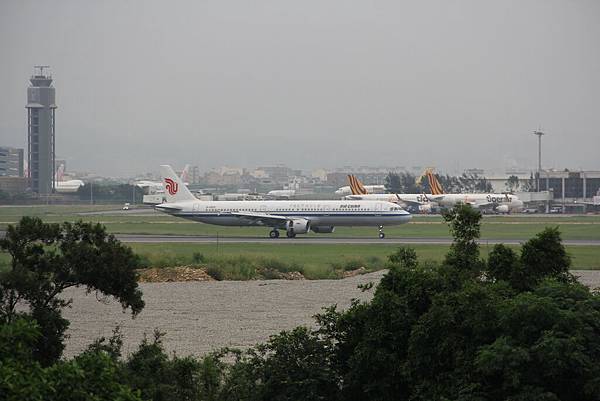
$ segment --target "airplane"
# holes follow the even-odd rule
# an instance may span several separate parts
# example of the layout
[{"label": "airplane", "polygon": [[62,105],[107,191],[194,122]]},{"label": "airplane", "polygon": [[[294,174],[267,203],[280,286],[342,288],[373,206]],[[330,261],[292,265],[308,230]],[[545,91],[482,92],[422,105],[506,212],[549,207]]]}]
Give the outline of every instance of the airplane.
[{"label": "airplane", "polygon": [[348,175],[350,185],[341,187],[337,190],[335,192],[336,195],[341,195],[343,196],[352,194],[356,195],[355,191],[359,188],[361,189],[357,190],[362,194],[380,194],[385,192],[385,185],[362,185],[354,175]]},{"label": "airplane", "polygon": [[432,194],[430,197],[431,200],[437,202],[440,206],[447,207],[452,207],[458,203],[468,204],[476,208],[490,208],[496,212],[501,213],[508,213],[522,210],[524,203],[517,196],[506,193],[479,193],[457,194],[448,194],[444,193],[443,188],[431,170],[429,168],[425,173],[428,179]]},{"label": "airplane", "polygon": [[269,238],[279,238],[279,230],[285,230],[287,237],[292,238],[299,234],[304,234],[310,231],[317,233],[333,233],[335,226],[377,226],[379,230],[379,238],[384,239],[383,225],[397,225],[409,222],[412,216],[396,204],[378,201],[350,201],[346,200],[334,201],[297,200],[293,201],[282,200],[276,201],[203,201],[196,199],[169,165],[161,165],[161,172],[165,186],[166,203],[155,205],[155,209],[171,215],[209,224],[228,226],[262,226],[271,227]]},{"label": "airplane", "polygon": [[385,201],[395,203],[405,207],[412,207],[416,208],[421,212],[426,213],[430,212],[435,205],[431,200],[427,194],[395,194],[391,193],[383,194],[375,194],[365,193],[367,192],[359,179],[352,175],[348,175],[348,179],[350,183],[350,187],[352,191],[352,195],[345,196],[344,199],[353,200],[364,200]]},{"label": "airplane", "polygon": [[279,190],[272,190],[266,193],[266,196],[272,199],[288,199],[293,197],[297,194],[295,189],[281,189]]},{"label": "airplane", "polygon": [[60,164],[55,175],[55,191],[58,193],[73,193],[77,192],[80,187],[84,185],[84,181],[76,179],[68,180],[64,180],[64,172],[65,168],[64,164]]}]

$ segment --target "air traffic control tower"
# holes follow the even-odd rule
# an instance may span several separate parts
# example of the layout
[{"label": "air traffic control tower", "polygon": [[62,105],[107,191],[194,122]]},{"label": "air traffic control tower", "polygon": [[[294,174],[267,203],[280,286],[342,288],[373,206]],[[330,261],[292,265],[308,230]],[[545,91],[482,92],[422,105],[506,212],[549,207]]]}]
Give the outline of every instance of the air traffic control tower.
[{"label": "air traffic control tower", "polygon": [[55,89],[52,85],[52,77],[43,71],[50,66],[35,66],[35,74],[30,78],[31,85],[27,90],[28,130],[28,177],[32,191],[41,195],[53,194],[55,187],[55,111],[57,107],[55,103]]}]

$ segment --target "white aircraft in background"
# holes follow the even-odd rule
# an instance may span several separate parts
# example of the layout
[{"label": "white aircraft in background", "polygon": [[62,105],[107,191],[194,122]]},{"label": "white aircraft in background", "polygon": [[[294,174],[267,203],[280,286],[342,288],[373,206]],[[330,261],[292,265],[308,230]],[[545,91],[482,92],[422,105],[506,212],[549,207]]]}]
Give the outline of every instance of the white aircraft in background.
[{"label": "white aircraft in background", "polygon": [[400,205],[403,207],[416,207],[420,212],[429,213],[436,204],[430,200],[430,195],[422,194],[374,194],[368,193],[362,183],[354,175],[349,175],[348,177],[352,194],[344,197],[344,199],[355,200],[366,200],[385,201],[395,203]]},{"label": "white aircraft in background", "polygon": [[269,233],[270,238],[279,238],[279,230],[285,230],[288,237],[292,238],[299,234],[304,234],[310,231],[317,233],[332,233],[335,226],[379,226],[379,237],[384,238],[383,226],[407,223],[411,219],[411,215],[396,204],[378,201],[317,201],[313,200],[299,201],[201,201],[194,197],[169,165],[161,165],[161,172],[165,185],[166,203],[155,205],[155,209],[175,216],[205,223],[226,226],[264,226],[273,228]]},{"label": "white aircraft in background", "polygon": [[55,191],[58,193],[73,193],[77,192],[80,187],[84,185],[84,181],[76,179],[68,180],[64,180],[64,172],[65,168],[64,164],[60,164],[57,170],[56,174],[55,187]]},{"label": "white aircraft in background", "polygon": [[511,194],[495,193],[488,193],[448,194],[444,193],[443,188],[431,170],[425,172],[429,182],[432,194],[429,198],[433,201],[444,207],[452,207],[458,203],[468,204],[476,208],[490,208],[496,212],[501,213],[508,213],[522,210],[524,203],[516,196]]},{"label": "white aircraft in background", "polygon": [[297,194],[295,189],[282,189],[280,190],[272,190],[268,192],[267,192],[266,196],[270,198],[281,199],[288,199],[293,197]]},{"label": "white aircraft in background", "polygon": [[[341,187],[337,190],[335,192],[336,195],[344,196],[346,195],[355,194],[352,186],[357,187],[356,182],[360,183],[357,178],[353,175],[348,175],[349,180],[351,185]],[[376,193],[381,194],[385,192],[385,185],[364,185],[360,184],[361,191],[360,194],[371,194]]]},{"label": "white aircraft in background", "polygon": [[[160,193],[164,193],[164,187],[162,182],[153,181],[145,180],[140,180],[135,182],[135,185],[143,189],[145,193],[152,194]],[[186,187],[188,184],[188,176],[189,164],[186,164],[180,176],[181,180],[185,183]]]}]

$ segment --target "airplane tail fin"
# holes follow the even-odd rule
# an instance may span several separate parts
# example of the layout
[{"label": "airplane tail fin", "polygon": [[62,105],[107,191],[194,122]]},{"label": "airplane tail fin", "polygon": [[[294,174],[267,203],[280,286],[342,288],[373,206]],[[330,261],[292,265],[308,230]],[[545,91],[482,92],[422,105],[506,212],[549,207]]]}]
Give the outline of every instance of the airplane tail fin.
[{"label": "airplane tail fin", "polygon": [[184,201],[195,200],[198,199],[193,195],[174,171],[170,165],[161,165],[160,168],[164,186],[166,198],[168,203]]},{"label": "airplane tail fin", "polygon": [[368,192],[358,178],[357,178],[353,175],[348,175],[348,179],[350,184],[352,195],[364,195],[368,193]]},{"label": "airplane tail fin", "polygon": [[58,167],[56,172],[55,175],[55,180],[56,182],[60,182],[64,181],[64,164],[61,163]]},{"label": "airplane tail fin", "polygon": [[183,182],[188,182],[189,168],[189,164],[186,164],[182,172],[180,177]]},{"label": "airplane tail fin", "polygon": [[431,191],[432,196],[433,195],[440,195],[444,194],[444,191],[441,185],[431,169],[427,169],[425,172],[426,177],[427,176]]}]

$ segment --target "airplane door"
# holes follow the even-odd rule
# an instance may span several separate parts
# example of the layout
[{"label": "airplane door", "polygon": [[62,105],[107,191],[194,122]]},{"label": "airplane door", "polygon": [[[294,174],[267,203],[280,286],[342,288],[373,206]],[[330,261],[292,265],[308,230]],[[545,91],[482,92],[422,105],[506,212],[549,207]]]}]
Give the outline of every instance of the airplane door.
[{"label": "airplane door", "polygon": [[195,212],[199,210],[200,204],[198,203],[194,203],[193,206],[193,211]]},{"label": "airplane door", "polygon": [[382,205],[379,203],[378,202],[375,206],[376,215],[380,215],[382,209]]}]

